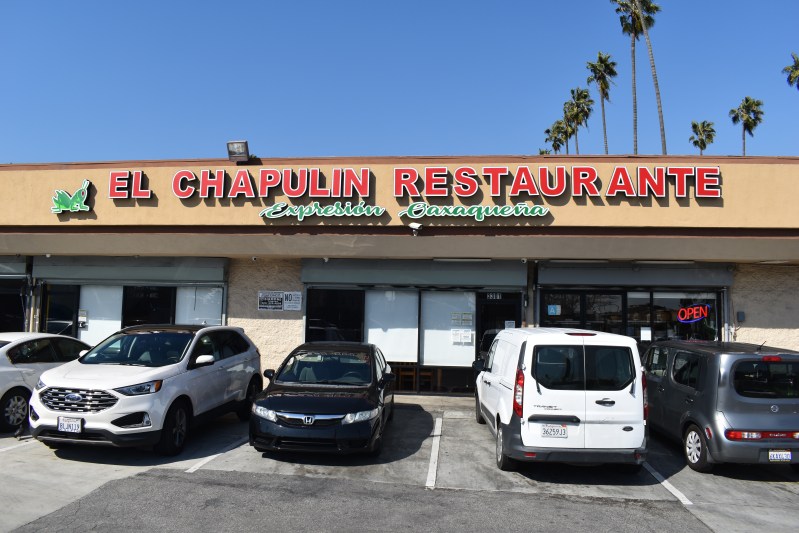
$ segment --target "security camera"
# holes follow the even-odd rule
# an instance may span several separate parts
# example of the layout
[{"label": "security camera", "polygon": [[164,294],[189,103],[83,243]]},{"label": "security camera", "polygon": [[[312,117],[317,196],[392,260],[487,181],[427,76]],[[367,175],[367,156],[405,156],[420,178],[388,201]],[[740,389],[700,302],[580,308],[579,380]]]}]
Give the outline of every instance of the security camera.
[{"label": "security camera", "polygon": [[521,258],[521,263],[525,264],[526,262],[527,264],[527,259],[525,258]]},{"label": "security camera", "polygon": [[257,257],[254,256],[251,258],[253,262],[257,261]]},{"label": "security camera", "polygon": [[417,231],[422,228],[422,224],[414,222],[410,223],[408,225],[412,230],[416,230]]}]

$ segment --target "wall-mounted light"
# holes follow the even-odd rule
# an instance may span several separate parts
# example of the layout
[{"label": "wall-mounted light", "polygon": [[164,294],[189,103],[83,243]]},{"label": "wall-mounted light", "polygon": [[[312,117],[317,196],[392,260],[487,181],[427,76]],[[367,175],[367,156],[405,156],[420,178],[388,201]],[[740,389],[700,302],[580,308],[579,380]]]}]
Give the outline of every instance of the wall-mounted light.
[{"label": "wall-mounted light", "polygon": [[408,224],[408,226],[412,231],[413,236],[417,236],[419,232],[422,229],[423,225],[419,223],[413,222]]},{"label": "wall-mounted light", "polygon": [[238,162],[243,161],[248,161],[249,157],[248,142],[246,141],[231,141],[227,142],[227,147],[228,157],[230,161]]}]

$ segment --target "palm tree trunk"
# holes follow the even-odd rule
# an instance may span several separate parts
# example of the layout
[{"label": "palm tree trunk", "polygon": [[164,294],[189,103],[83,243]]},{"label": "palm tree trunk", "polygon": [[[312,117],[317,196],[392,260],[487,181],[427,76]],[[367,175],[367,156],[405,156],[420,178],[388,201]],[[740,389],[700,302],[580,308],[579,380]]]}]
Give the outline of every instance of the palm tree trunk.
[{"label": "palm tree trunk", "polygon": [[575,140],[575,149],[576,155],[579,155],[579,151],[578,132],[578,127],[580,126],[575,126],[574,132]]},{"label": "palm tree trunk", "polygon": [[565,145],[566,149],[566,155],[569,155],[569,144],[568,137],[566,137]]},{"label": "palm tree trunk", "polygon": [[637,101],[636,78],[636,69],[635,54],[636,44],[635,46],[636,39],[633,34],[631,37],[631,63],[632,85],[632,95],[633,117],[633,151],[634,155],[638,155],[637,128]]},{"label": "palm tree trunk", "polygon": [[608,155],[608,148],[607,133],[606,129],[605,112],[604,99],[600,94],[601,107],[602,115],[603,131],[604,141],[605,155]]},{"label": "palm tree trunk", "polygon": [[[665,134],[665,130],[659,86],[656,71],[654,58],[651,43],[646,25],[642,24],[644,34],[647,46],[656,97],[660,129],[662,152],[663,156],[667,154]],[[639,0],[635,0],[636,7],[640,16],[642,12]]]},{"label": "palm tree trunk", "polygon": [[743,145],[742,151],[743,149],[742,154],[745,158],[746,155],[745,138],[745,136],[746,132],[745,127],[742,126],[742,147]]}]

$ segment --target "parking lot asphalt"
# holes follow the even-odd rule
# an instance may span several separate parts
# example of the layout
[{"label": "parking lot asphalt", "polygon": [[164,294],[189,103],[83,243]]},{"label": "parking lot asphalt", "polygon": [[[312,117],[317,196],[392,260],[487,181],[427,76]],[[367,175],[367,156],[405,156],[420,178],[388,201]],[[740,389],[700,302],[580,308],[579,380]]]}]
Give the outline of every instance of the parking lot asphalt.
[{"label": "parking lot asphalt", "polygon": [[[0,496],[5,505],[0,517],[0,531],[119,529],[123,527],[150,527],[178,531],[197,529],[197,519],[202,518],[200,530],[223,529],[244,531],[266,523],[269,529],[346,531],[358,521],[357,510],[365,504],[387,508],[381,528],[359,523],[361,530],[420,529],[447,531],[497,527],[489,519],[499,520],[505,530],[529,531],[534,524],[546,530],[596,531],[676,530],[690,527],[694,531],[794,531],[799,520],[799,485],[797,476],[788,467],[721,465],[711,474],[699,474],[687,468],[679,447],[656,436],[651,439],[647,469],[631,476],[608,465],[591,467],[554,464],[525,464],[516,472],[502,472],[495,467],[493,437],[486,426],[475,424],[472,397],[397,395],[397,414],[387,431],[384,451],[379,457],[284,454],[260,454],[247,444],[247,425],[228,415],[197,429],[179,458],[163,458],[146,449],[72,447],[54,451],[28,438],[19,441],[8,435],[0,436]],[[355,523],[346,522],[325,511],[332,502]],[[503,520],[497,509],[512,509],[524,509],[516,518]],[[414,527],[414,517],[425,516],[429,527]],[[234,510],[250,509],[242,516]],[[217,502],[209,506],[217,491]]]}]

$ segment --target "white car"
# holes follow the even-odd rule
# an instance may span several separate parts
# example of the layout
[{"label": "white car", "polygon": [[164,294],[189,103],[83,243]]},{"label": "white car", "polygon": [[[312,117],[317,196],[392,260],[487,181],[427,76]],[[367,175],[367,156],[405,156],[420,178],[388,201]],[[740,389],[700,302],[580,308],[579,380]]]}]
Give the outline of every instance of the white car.
[{"label": "white car", "polygon": [[10,432],[19,427],[28,415],[28,400],[42,372],[78,358],[80,352],[91,348],[88,344],[68,336],[41,333],[19,332],[0,333],[0,432]]},{"label": "white car", "polygon": [[517,461],[544,461],[578,463],[618,463],[633,471],[640,469],[647,452],[646,403],[646,387],[635,339],[601,332],[558,328],[521,328],[501,330],[492,344],[486,360],[475,362],[476,378],[475,416],[478,423],[489,423],[496,440],[496,463],[501,470],[511,470]]},{"label": "white car", "polygon": [[33,436],[51,447],[72,444],[127,446],[154,446],[156,451],[165,455],[176,455],[182,450],[190,427],[199,419],[234,411],[243,421],[249,417],[253,399],[262,389],[259,352],[240,328],[221,326],[204,327],[196,326],[166,325],[162,326],[137,326],[126,328],[110,336],[77,360],[43,373],[30,402],[30,427]]}]

